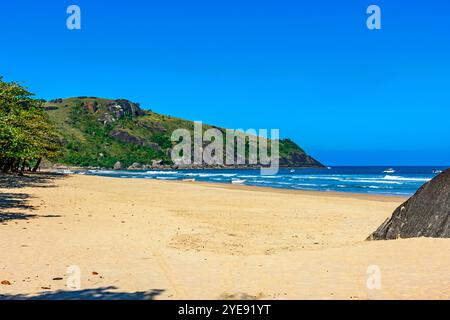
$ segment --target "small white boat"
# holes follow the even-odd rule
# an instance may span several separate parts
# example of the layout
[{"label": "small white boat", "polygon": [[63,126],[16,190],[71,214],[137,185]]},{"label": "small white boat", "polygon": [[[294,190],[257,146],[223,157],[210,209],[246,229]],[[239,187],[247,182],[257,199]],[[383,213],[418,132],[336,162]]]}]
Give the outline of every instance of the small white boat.
[{"label": "small white boat", "polygon": [[184,182],[195,182],[196,181],[195,178],[187,178],[182,180]]},{"label": "small white boat", "polygon": [[385,173],[395,173],[396,171],[394,169],[390,168],[383,171]]},{"label": "small white boat", "polygon": [[237,180],[231,180],[231,183],[234,184],[242,184],[246,182],[246,180],[241,180],[235,179]]},{"label": "small white boat", "polygon": [[296,170],[292,169],[291,168],[290,173],[295,173],[295,171]]}]

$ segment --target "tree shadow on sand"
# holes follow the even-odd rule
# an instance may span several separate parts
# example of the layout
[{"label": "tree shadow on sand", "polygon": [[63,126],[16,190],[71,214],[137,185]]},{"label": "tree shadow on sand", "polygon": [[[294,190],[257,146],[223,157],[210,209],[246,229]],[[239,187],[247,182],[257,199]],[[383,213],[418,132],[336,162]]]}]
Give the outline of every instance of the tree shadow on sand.
[{"label": "tree shadow on sand", "polygon": [[55,180],[64,178],[67,175],[56,173],[29,173],[31,174],[26,174],[22,176],[17,175],[5,174],[0,174],[0,188],[15,188],[38,187],[44,187],[42,188],[54,187],[54,185],[50,183]]},{"label": "tree shadow on sand", "polygon": [[0,295],[0,300],[152,300],[166,290],[161,289],[155,289],[148,291],[134,292],[130,293],[124,292],[117,292],[117,287],[111,286],[107,287],[104,287],[74,291],[67,291],[61,290],[50,292],[43,292],[34,296],[22,294],[12,295]]},{"label": "tree shadow on sand", "polygon": [[[30,195],[26,193],[4,192],[0,191],[0,223],[2,223],[13,220],[26,220],[38,217],[57,217],[56,215],[40,216],[28,213],[9,211],[11,210],[32,211],[36,208],[29,204]],[[46,174],[35,174],[23,176],[0,174],[0,189],[6,189],[8,192],[18,188],[33,187],[39,187],[46,188],[55,186],[51,182],[56,179],[60,179],[65,176],[60,174],[44,173]]]}]

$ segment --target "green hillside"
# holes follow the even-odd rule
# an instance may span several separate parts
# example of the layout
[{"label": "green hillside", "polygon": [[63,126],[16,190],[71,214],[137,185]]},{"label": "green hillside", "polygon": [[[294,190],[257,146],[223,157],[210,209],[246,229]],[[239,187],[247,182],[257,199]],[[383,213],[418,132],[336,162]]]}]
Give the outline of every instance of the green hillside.
[{"label": "green hillside", "polygon": [[[139,105],[124,99],[115,100],[92,97],[79,97],[66,99],[57,99],[46,102],[45,109],[50,119],[55,125],[64,147],[62,154],[57,161],[62,164],[77,166],[84,166],[112,168],[118,160],[126,167],[134,163],[152,165],[152,159],[163,165],[172,165],[170,158],[170,152],[172,145],[170,137],[174,129],[183,128],[193,132],[193,122],[141,109]],[[297,167],[306,166],[323,166],[318,162],[310,157],[290,139],[280,140],[280,165]],[[202,129],[206,130],[213,127],[204,124]],[[223,131],[224,129],[216,128]]]}]

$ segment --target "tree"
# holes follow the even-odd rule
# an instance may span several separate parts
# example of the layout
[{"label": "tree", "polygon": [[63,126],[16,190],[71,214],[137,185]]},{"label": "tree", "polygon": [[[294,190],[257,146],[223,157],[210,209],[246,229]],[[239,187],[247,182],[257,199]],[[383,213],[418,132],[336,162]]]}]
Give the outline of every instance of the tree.
[{"label": "tree", "polygon": [[25,88],[14,82],[6,83],[0,76],[0,169],[4,172],[14,172],[23,171],[28,167],[36,171],[40,164],[42,158],[53,158],[58,154],[60,146],[55,130],[48,120],[43,108],[43,101],[34,99],[32,93],[28,92]]}]

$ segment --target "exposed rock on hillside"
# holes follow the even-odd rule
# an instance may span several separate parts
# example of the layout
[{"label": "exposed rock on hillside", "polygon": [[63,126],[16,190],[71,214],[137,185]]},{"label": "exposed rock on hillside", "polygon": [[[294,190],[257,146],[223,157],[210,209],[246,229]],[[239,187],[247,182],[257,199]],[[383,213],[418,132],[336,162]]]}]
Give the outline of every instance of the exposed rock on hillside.
[{"label": "exposed rock on hillside", "polygon": [[[139,163],[149,167],[155,159],[159,162],[152,165],[157,168],[172,165],[171,150],[174,144],[171,140],[172,132],[177,129],[184,129],[193,134],[194,122],[141,109],[139,104],[123,99],[116,100],[94,97],[81,97],[51,100],[45,104],[46,111],[50,119],[57,129],[62,143],[65,149],[57,160],[61,164],[85,167],[95,167],[114,168],[117,162],[121,162],[121,168],[126,168],[134,163]],[[323,167],[320,163],[309,156],[296,143],[288,139],[282,139],[279,144],[280,165],[286,167]],[[203,129],[217,128],[223,133],[226,129],[204,124]],[[209,167],[205,165],[188,165],[192,167]],[[212,167],[232,167],[232,165],[220,165]],[[248,165],[235,165],[240,168],[249,167]],[[204,142],[204,148],[210,143]]]},{"label": "exposed rock on hillside", "polygon": [[[119,99],[107,104],[105,112],[102,112],[98,120],[105,124],[110,124],[126,116],[134,117],[141,116],[145,115],[145,111],[141,109],[139,104],[123,99]],[[91,111],[96,112],[97,110],[96,106],[93,107],[88,104],[87,108],[88,107]]]},{"label": "exposed rock on hillside", "polygon": [[134,136],[125,131],[118,130],[114,130],[110,132],[110,136],[120,141],[125,143],[129,143],[145,147],[148,147],[156,151],[160,151],[161,149],[157,143],[152,142],[148,142],[141,138],[136,136]]},{"label": "exposed rock on hillside", "polygon": [[144,111],[140,109],[140,105],[124,99],[118,99],[108,105],[108,110],[117,118],[121,118],[125,115],[137,116],[141,116],[145,114],[145,112]]}]

